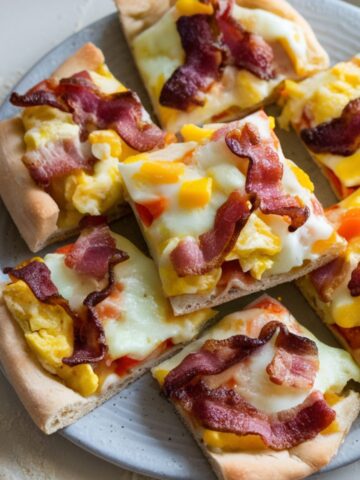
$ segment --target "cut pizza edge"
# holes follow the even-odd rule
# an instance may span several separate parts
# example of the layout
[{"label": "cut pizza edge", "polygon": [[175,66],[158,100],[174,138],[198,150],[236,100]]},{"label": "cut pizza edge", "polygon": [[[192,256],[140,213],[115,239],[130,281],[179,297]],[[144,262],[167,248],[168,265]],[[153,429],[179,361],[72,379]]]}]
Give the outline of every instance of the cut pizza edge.
[{"label": "cut pizza edge", "polygon": [[[50,434],[73,423],[138,379],[152,367],[178,350],[198,335],[205,324],[217,313],[209,310],[178,319],[174,318],[167,300],[163,297],[157,273],[152,261],[128,240],[113,232],[103,225],[87,227],[75,243],[61,248],[41,259],[37,257],[22,263],[13,269],[6,269],[11,281],[0,284],[0,362],[8,379],[35,423],[45,434]],[[99,258],[107,257],[107,274],[100,280],[90,272],[91,268],[97,269],[99,265],[92,252],[91,237],[97,240],[95,251]],[[117,249],[109,249],[109,238],[115,239]],[[81,283],[69,290],[72,278]],[[147,314],[139,318],[141,308],[147,308]],[[135,310],[133,303],[136,296],[140,297]],[[146,321],[150,326],[141,326],[141,321]],[[84,273],[77,271],[77,267],[85,268]],[[70,269],[68,261],[76,263]],[[87,326],[84,330],[81,326],[85,320]],[[132,327],[135,333],[129,336]]]},{"label": "cut pizza edge", "polygon": [[[153,377],[159,384],[162,391],[170,402],[181,420],[190,432],[220,480],[256,480],[260,478],[267,480],[272,479],[276,470],[278,479],[302,479],[318,471],[327,465],[334,458],[360,412],[360,394],[348,388],[345,393],[330,391],[323,397],[331,408],[336,412],[336,420],[324,429],[311,438],[289,448],[276,450],[266,447],[258,435],[250,434],[239,435],[235,433],[230,433],[226,428],[217,430],[203,425],[188,412],[175,400],[171,398],[171,394],[164,392],[164,385],[167,375],[173,371],[170,365],[177,367],[194,352],[195,357],[201,347],[203,335],[195,343],[197,348],[191,348],[193,344],[185,347],[184,351],[152,369]],[[279,309],[286,310],[279,302],[265,294],[250,304],[243,310],[229,315],[218,322],[214,327],[210,327],[210,332],[215,332],[225,321],[224,332],[236,333],[236,328],[245,323],[241,319],[242,314],[248,310],[269,308],[265,304],[276,306],[271,320],[282,321],[275,318]],[[356,381],[360,380],[359,371],[353,363],[351,375],[357,376]],[[300,331],[304,331],[318,344],[314,336],[300,325]],[[351,363],[351,357],[344,350],[341,355]],[[212,338],[207,329],[203,334],[206,339]],[[190,377],[189,382],[197,382],[196,377]],[[192,394],[189,386],[189,393],[196,399],[196,393]],[[204,405],[196,407],[199,413]],[[238,333],[244,334],[243,329],[238,329]],[[212,344],[208,351],[215,351]],[[290,318],[299,326],[290,313]],[[219,382],[215,380],[213,385],[217,386]],[[230,380],[226,385],[234,384]],[[332,348],[333,352],[341,350]],[[227,334],[218,338],[226,338]],[[231,399],[229,405],[234,405]],[[228,327],[233,323],[234,328]],[[207,378],[212,378],[210,373]],[[185,386],[182,391],[187,391]],[[257,337],[251,333],[251,337]],[[186,393],[184,397],[186,403]]]},{"label": "cut pizza edge", "polygon": [[[270,90],[265,96],[260,94],[255,88],[250,89],[249,97],[258,96],[258,100],[252,100],[243,105],[230,104],[225,111],[217,111],[212,115],[204,117],[202,113],[199,122],[195,118],[186,118],[186,114],[176,109],[161,105],[156,97],[160,87],[149,80],[143,71],[136,53],[134,43],[140,35],[153,26],[164,17],[170,9],[176,6],[176,0],[163,0],[159,2],[148,0],[135,4],[128,0],[115,0],[121,25],[130,49],[133,53],[134,58],[155,111],[161,125],[169,131],[176,132],[180,130],[182,124],[191,122],[198,124],[208,123],[212,121],[231,121],[242,117],[275,102],[279,97],[282,82]],[[304,39],[304,45],[301,45],[301,49],[306,48],[307,61],[302,64],[301,72],[292,73],[291,78],[302,79],[328,67],[329,59],[327,54],[317,39],[309,23],[285,0],[276,1],[270,0],[238,0],[228,3],[240,7],[262,11],[275,15],[281,19],[291,22],[298,28]],[[209,9],[213,8],[212,4],[203,6],[199,0],[179,0],[179,11],[184,11],[183,15],[187,17],[198,14],[204,17],[209,14]],[[224,92],[220,89],[213,94],[212,103]],[[298,54],[293,50],[287,60],[288,64]],[[244,86],[251,82],[246,75]],[[229,85],[234,81],[229,79],[224,83]],[[289,49],[285,48],[287,54]]]},{"label": "cut pizza edge", "polygon": [[[64,240],[78,233],[80,220],[87,214],[93,215],[106,214],[109,221],[113,221],[129,213],[130,209],[122,198],[121,178],[114,165],[114,160],[137,152],[113,128],[103,127],[95,128],[84,143],[82,119],[70,120],[70,115],[62,103],[61,93],[54,93],[63,79],[71,79],[64,88],[73,88],[72,95],[80,97],[86,88],[94,88],[100,98],[114,92],[124,96],[123,104],[128,102],[129,108],[138,109],[137,114],[142,115],[145,124],[161,132],[159,128],[153,124],[135,92],[128,89],[117,80],[108,69],[102,51],[92,43],[86,43],[56,69],[49,78],[35,86],[24,95],[12,94],[11,103],[24,108],[19,115],[0,122],[0,193],[4,203],[19,231],[31,251],[35,252],[50,244]],[[108,197],[96,192],[100,187],[99,177],[108,176]],[[64,160],[64,167],[59,167],[57,156]],[[68,85],[76,76],[76,86]],[[44,166],[44,160],[50,159],[49,165]],[[93,187],[95,191],[93,199],[90,192]]]}]

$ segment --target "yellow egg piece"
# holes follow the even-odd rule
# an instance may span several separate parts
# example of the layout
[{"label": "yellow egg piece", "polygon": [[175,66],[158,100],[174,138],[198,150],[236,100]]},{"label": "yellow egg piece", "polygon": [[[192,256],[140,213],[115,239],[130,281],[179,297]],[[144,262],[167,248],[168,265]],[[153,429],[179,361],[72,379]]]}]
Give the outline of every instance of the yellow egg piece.
[{"label": "yellow egg piece", "polygon": [[356,186],[360,184],[360,149],[352,155],[347,157],[339,157],[338,161],[333,169],[338,178],[348,187]]},{"label": "yellow egg piece", "polygon": [[221,277],[221,268],[212,271],[206,274],[181,277],[178,276],[172,266],[168,265],[169,266],[161,266],[159,270],[160,276],[165,294],[168,296],[183,295],[181,294],[204,293],[209,292],[213,290]]},{"label": "yellow egg piece", "polygon": [[169,372],[168,370],[162,369],[154,369],[153,371],[153,375],[154,377],[158,382],[161,387],[164,383],[165,379]]},{"label": "yellow egg piece", "polygon": [[118,134],[113,130],[98,130],[90,133],[88,138],[91,145],[100,144],[106,144],[110,146],[110,152],[111,156],[116,158],[120,158],[122,151],[122,143],[120,138]]},{"label": "yellow egg piece", "polygon": [[135,179],[141,182],[153,184],[170,184],[177,183],[179,179],[183,174],[185,170],[185,165],[181,163],[177,162],[157,161],[149,161],[142,164],[139,170],[133,177]]},{"label": "yellow egg piece", "polygon": [[314,192],[314,185],[311,180],[308,174],[305,172],[294,163],[293,162],[288,160],[287,163],[291,170],[293,172],[297,179],[300,185],[305,188],[311,192]]},{"label": "yellow egg piece", "polygon": [[336,232],[333,232],[328,239],[321,240],[317,240],[313,245],[312,248],[312,252],[316,254],[322,254],[330,249],[332,245],[336,242],[338,237],[337,236]]},{"label": "yellow egg piece", "polygon": [[179,193],[179,202],[180,206],[187,209],[198,208],[205,207],[203,206],[207,205],[211,198],[212,186],[212,178],[206,177],[204,178],[196,179],[183,182],[180,188]]},{"label": "yellow egg piece", "polygon": [[359,208],[360,206],[360,189],[357,189],[357,190],[341,202],[341,206],[346,209],[357,208]]},{"label": "yellow egg piece", "polygon": [[198,0],[177,0],[175,5],[179,15],[184,16],[190,16],[198,14],[212,15],[214,11],[213,7],[211,3],[207,4],[202,2]]},{"label": "yellow egg piece", "polygon": [[328,427],[321,431],[321,434],[324,435],[329,435],[335,433],[337,433],[341,431],[341,428],[338,421],[336,420],[334,420]]},{"label": "yellow egg piece", "polygon": [[335,302],[331,305],[331,310],[333,319],[336,324],[343,328],[352,328],[360,325],[360,297],[352,297],[348,296],[350,297],[343,300],[339,300]]},{"label": "yellow egg piece", "polygon": [[259,450],[265,449],[266,447],[260,436],[256,435],[249,435],[243,436],[231,433],[227,433],[214,431],[206,429],[203,433],[203,440],[206,445],[211,448],[224,450],[225,451]]},{"label": "yellow egg piece", "polygon": [[181,128],[180,132],[183,138],[184,142],[195,141],[199,143],[203,142],[211,138],[214,132],[214,130],[203,128],[193,124],[186,124]]}]

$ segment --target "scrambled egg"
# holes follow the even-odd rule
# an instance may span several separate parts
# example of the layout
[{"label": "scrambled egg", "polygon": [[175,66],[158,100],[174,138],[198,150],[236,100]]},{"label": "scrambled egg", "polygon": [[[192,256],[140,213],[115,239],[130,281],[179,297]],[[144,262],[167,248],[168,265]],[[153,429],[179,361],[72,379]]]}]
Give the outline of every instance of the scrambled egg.
[{"label": "scrambled egg", "polygon": [[[55,182],[50,191],[61,210],[59,225],[64,228],[69,228],[77,224],[81,217],[86,214],[95,215],[103,214],[123,201],[124,197],[122,180],[118,168],[118,162],[130,154],[136,153],[125,144],[114,130],[99,130],[91,133],[88,140],[93,156],[98,159],[91,174],[82,171],[71,174]],[[79,137],[79,126],[74,123],[71,114],[62,112],[55,108],[43,106],[25,108],[22,115],[25,131],[24,140],[28,151],[38,149],[50,142],[66,139],[73,139],[77,141]],[[101,91],[108,94],[125,91],[125,87],[111,74],[106,65],[101,65],[97,71],[90,71],[89,74],[94,82]]]},{"label": "scrambled egg", "polygon": [[6,305],[12,315],[16,320],[23,331],[27,344],[37,359],[47,371],[61,378],[65,384],[83,396],[89,396],[96,392],[99,381],[98,377],[93,370],[90,364],[83,364],[71,367],[62,363],[63,358],[69,356],[73,353],[73,320],[61,306],[44,304],[37,299],[25,282],[19,280],[4,287],[3,296]]},{"label": "scrambled egg", "polygon": [[242,230],[237,241],[235,246],[230,254],[228,255],[227,260],[239,259],[240,264],[244,272],[250,272],[253,277],[260,280],[264,272],[272,267],[274,263],[272,257],[281,251],[282,243],[280,238],[272,232],[270,227],[255,213],[253,213]]}]

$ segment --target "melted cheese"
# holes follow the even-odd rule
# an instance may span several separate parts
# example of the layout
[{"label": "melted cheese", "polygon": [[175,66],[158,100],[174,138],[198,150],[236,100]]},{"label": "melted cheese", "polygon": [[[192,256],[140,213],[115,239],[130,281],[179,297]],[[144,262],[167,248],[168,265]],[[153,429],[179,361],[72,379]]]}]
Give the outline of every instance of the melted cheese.
[{"label": "melted cheese", "polygon": [[[103,309],[101,318],[105,331],[106,341],[109,348],[109,355],[112,360],[127,355],[135,359],[144,359],[164,341],[171,338],[174,343],[189,341],[199,330],[201,326],[211,315],[209,310],[174,318],[171,312],[170,305],[163,295],[159,278],[153,261],[140,252],[131,242],[116,234],[112,234],[116,240],[117,247],[127,252],[130,256],[129,260],[119,264],[115,267],[115,281],[121,285],[121,293],[115,300],[111,309]],[[64,263],[64,255],[58,254],[50,254],[45,257],[45,262],[51,271],[52,280],[59,290],[60,294],[68,300],[72,308],[79,308],[86,296],[91,292],[104,286],[103,282],[100,284],[90,277],[81,275],[66,267]]]},{"label": "melted cheese", "polygon": [[[218,271],[209,272],[203,282],[200,277],[177,277],[170,260],[170,253],[184,237],[196,238],[213,228],[218,209],[223,205],[234,190],[245,192],[247,161],[242,161],[230,151],[222,137],[216,140],[195,133],[201,141],[172,145],[160,151],[146,154],[146,161],[152,165],[164,163],[167,169],[172,162],[178,171],[182,170],[177,181],[170,183],[168,176],[163,178],[152,171],[151,175],[157,178],[156,182],[139,182],[139,175],[144,168],[144,157],[133,157],[119,166],[130,200],[134,203],[145,205],[149,202],[161,199],[166,199],[166,209],[149,225],[143,225],[138,210],[134,209],[153,256],[158,262],[164,289],[167,295],[179,295],[189,293],[209,292],[216,284]],[[328,240],[335,231],[323,215],[316,214],[313,207],[313,186],[307,175],[293,163],[285,160],[279,144],[274,136],[268,117],[264,113],[259,112],[233,124],[235,128],[242,128],[245,123],[252,123],[257,127],[264,142],[271,142],[276,149],[284,168],[282,184],[285,192],[301,199],[310,210],[310,215],[306,223],[294,232],[290,233],[288,219],[278,216],[253,213],[240,238],[239,243],[233,250],[227,259],[232,260],[238,259],[243,269],[251,272],[254,278],[259,279],[266,275],[285,273],[296,267],[303,265],[305,260],[316,260],[321,253],[313,248],[316,242]],[[201,200],[195,200],[184,203],[181,199],[184,186],[202,183],[208,185],[209,178],[213,188],[201,191]],[[206,125],[206,132],[220,128],[222,125]]]},{"label": "melted cheese", "polygon": [[[308,331],[303,327],[295,323],[294,319],[286,312],[274,315],[267,313],[263,310],[253,308],[236,313],[226,317],[213,327],[200,339],[187,346],[183,351],[156,367],[152,370],[154,377],[161,381],[174,368],[189,354],[198,350],[207,339],[221,340],[240,334],[249,334],[248,330],[252,331],[251,324],[256,325],[259,321],[259,325],[256,330],[266,323],[273,320],[283,321],[292,331],[298,334],[297,328],[301,329],[300,335],[310,338],[317,343],[319,354],[319,368],[313,388],[324,393],[328,391],[340,393],[351,378],[360,381],[360,370],[347,352],[340,349],[329,347],[318,340]],[[204,377],[204,381],[213,389],[225,383],[231,378],[235,380],[235,388],[243,398],[257,408],[269,413],[273,413],[294,407],[302,403],[309,394],[310,390],[296,389],[271,383],[265,367],[271,362],[275,352],[275,335],[272,340],[249,358],[247,362],[231,367],[220,374]]]},{"label": "melted cheese", "polygon": [[[205,96],[205,104],[195,108],[189,112],[183,112],[161,106],[159,100],[161,90],[165,82],[170,78],[174,71],[184,63],[185,55],[181,45],[181,40],[176,28],[176,20],[182,14],[174,7],[166,12],[159,21],[138,35],[133,41],[134,55],[138,66],[162,123],[166,124],[168,130],[176,132],[186,123],[202,124],[217,116],[229,116],[237,110],[251,109],[268,98],[285,77],[281,75],[270,81],[262,80],[246,70],[239,70],[231,66],[226,67],[220,81],[215,83]],[[244,8],[234,5],[232,15],[238,21],[248,30],[262,36],[268,42],[280,42],[292,61],[298,75],[303,75],[313,69],[308,60],[307,44],[302,29],[295,23],[264,10]],[[167,42],[162,42],[165,37]]]}]

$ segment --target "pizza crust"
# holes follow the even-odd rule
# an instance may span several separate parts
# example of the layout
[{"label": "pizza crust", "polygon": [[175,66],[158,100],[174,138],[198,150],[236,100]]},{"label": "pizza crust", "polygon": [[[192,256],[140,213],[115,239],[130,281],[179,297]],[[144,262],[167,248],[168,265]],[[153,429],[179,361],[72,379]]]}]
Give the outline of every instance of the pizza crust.
[{"label": "pizza crust", "polygon": [[[0,190],[3,201],[18,229],[31,251],[35,252],[41,249],[46,245],[62,240],[78,232],[79,228],[69,229],[58,229],[57,224],[60,211],[58,206],[51,196],[37,185],[32,179],[27,168],[22,162],[22,158],[25,153],[24,130],[21,118],[17,117],[0,122]],[[101,51],[91,43],[87,43],[71,56],[54,72],[53,76],[58,77],[70,76],[75,73],[85,69],[97,69],[104,61],[104,57]],[[128,207],[121,204],[110,218],[112,220],[119,217],[128,212]]]},{"label": "pizza crust", "polygon": [[[302,29],[307,43],[309,56],[308,69],[307,74],[327,68],[329,64],[329,57],[318,41],[312,29],[306,20],[285,0],[236,0],[237,5],[247,8],[256,8],[265,10],[292,21]],[[143,31],[154,24],[163,16],[165,12],[175,4],[177,0],[141,0],[135,2],[131,0],[114,0],[119,11],[121,23],[126,37],[131,48],[131,43],[134,38]]]},{"label": "pizza crust", "polygon": [[165,359],[181,348],[181,343],[175,346],[158,357],[152,359],[133,369],[129,375],[121,377],[114,375],[114,379],[103,387],[101,393],[88,397],[84,397],[65,385],[59,378],[48,373],[40,364],[30,350],[24,338],[23,332],[10,315],[0,295],[0,363],[4,369],[6,376],[13,386],[26,409],[38,427],[46,434],[50,434],[71,424],[122,390],[145,373],[151,368]]},{"label": "pizza crust", "polygon": [[255,281],[252,285],[247,285],[238,280],[231,281],[222,294],[211,293],[206,295],[190,294],[168,297],[175,315],[181,315],[199,310],[203,308],[210,308],[250,294],[268,289],[285,282],[290,282],[303,276],[335,259],[339,254],[343,252],[346,247],[344,241],[340,240],[330,248],[326,254],[314,262],[309,262],[291,272],[272,276],[259,281]]},{"label": "pizza crust", "polygon": [[336,454],[350,429],[352,424],[359,414],[360,410],[360,395],[351,390],[345,398],[333,407],[337,413],[337,420],[340,425],[340,431],[327,435],[318,435],[313,439],[288,450],[278,451],[268,449],[262,452],[234,452],[214,453],[205,446],[198,432],[189,419],[182,411],[180,407],[175,407],[182,420],[193,435],[199,446],[209,461],[218,478],[222,480],[273,480],[276,474],[276,480],[299,480],[316,472],[327,465]]}]

